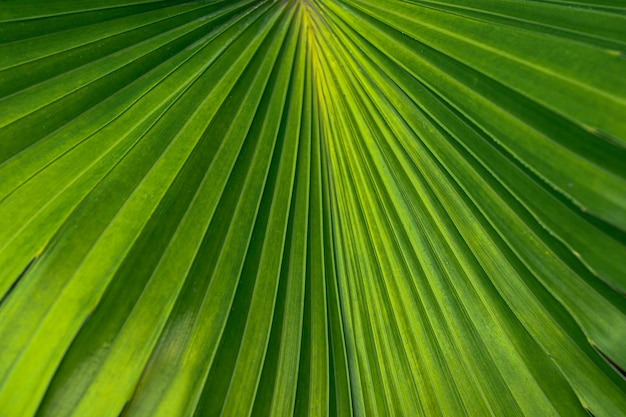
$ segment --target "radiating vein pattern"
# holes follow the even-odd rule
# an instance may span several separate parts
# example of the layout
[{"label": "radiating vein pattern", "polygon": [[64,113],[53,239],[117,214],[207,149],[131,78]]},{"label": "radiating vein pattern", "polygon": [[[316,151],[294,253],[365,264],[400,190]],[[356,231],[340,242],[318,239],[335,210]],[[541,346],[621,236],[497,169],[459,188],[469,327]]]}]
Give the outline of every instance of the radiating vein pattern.
[{"label": "radiating vein pattern", "polygon": [[412,0],[155,1],[101,0],[70,1],[6,0],[0,6],[0,416],[164,416],[583,416],[626,417],[626,160],[626,7],[622,1]]}]

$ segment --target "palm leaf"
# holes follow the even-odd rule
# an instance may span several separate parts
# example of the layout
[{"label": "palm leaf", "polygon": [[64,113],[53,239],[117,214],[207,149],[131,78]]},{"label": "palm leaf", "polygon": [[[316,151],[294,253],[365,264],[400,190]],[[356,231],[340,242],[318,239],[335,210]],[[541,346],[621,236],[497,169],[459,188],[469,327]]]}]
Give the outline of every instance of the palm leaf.
[{"label": "palm leaf", "polygon": [[626,7],[622,1],[411,0],[191,1],[80,1],[4,0],[0,9],[0,416],[223,416],[268,415],[545,416],[626,416],[626,348],[626,122]]}]

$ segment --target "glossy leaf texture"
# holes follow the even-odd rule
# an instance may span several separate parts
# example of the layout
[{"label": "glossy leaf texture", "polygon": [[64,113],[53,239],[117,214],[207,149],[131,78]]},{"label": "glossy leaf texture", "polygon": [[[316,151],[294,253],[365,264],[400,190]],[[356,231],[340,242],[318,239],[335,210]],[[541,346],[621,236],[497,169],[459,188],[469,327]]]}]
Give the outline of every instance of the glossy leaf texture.
[{"label": "glossy leaf texture", "polygon": [[459,0],[105,1],[4,0],[0,6],[0,416],[164,416],[580,416],[613,417],[626,415],[626,152],[626,5],[620,0],[580,1]]}]

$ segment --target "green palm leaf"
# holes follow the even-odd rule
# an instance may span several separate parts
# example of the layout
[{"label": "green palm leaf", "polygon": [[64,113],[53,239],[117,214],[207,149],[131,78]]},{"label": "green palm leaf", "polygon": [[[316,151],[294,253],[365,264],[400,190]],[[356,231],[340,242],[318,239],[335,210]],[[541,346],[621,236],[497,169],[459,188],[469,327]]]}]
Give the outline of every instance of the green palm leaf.
[{"label": "green palm leaf", "polygon": [[0,416],[323,416],[327,415],[452,416],[626,416],[626,261],[626,5],[621,1],[412,0],[172,1],[127,0],[83,1],[4,0],[0,10]]}]

